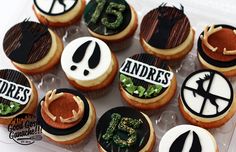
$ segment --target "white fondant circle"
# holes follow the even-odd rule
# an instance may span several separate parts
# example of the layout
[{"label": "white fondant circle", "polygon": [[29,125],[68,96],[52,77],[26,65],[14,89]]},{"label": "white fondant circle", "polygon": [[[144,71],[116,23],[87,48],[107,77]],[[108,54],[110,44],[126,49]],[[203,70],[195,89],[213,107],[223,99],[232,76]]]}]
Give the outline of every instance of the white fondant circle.
[{"label": "white fondant circle", "polygon": [[[64,50],[61,57],[61,62],[62,68],[68,77],[74,79],[74,80],[83,81],[95,80],[100,77],[104,75],[108,71],[110,66],[112,63],[112,58],[110,49],[105,42],[102,41],[96,38],[90,37],[82,37],[74,40],[67,45]],[[77,63],[72,62],[72,58],[74,54],[78,47],[79,47],[86,42],[91,40],[92,41],[90,45],[87,47],[86,52],[81,62]],[[93,53],[95,47],[96,41],[100,48],[100,54],[101,54],[99,63],[94,69],[90,69],[88,65],[88,61],[91,56]],[[84,72],[85,69],[89,71],[89,74],[85,77]],[[71,70],[71,66],[73,66],[74,65],[77,67],[75,71]]]},{"label": "white fondant circle", "polygon": [[[187,81],[185,81],[182,87],[181,98],[184,104],[183,105],[195,115],[202,117],[216,117],[227,112],[232,103],[233,94],[231,85],[230,84],[225,77],[214,71],[203,70],[198,72],[197,72],[187,78]],[[212,74],[210,73],[214,73],[211,85],[210,82],[212,80],[205,80],[206,76]],[[198,82],[202,80],[204,80],[202,85],[203,89],[201,89],[202,93],[201,95],[201,91],[199,94],[199,84]],[[206,93],[205,95],[202,94]]]},{"label": "white fondant circle", "polygon": [[[48,15],[58,15],[63,14],[67,12],[73,8],[76,4],[79,1],[77,0],[62,0],[62,1],[65,5],[65,10],[64,7],[62,4],[60,4],[59,0],[34,0],[34,3],[35,5],[38,9],[39,10],[43,13],[47,14]],[[50,13],[50,9],[52,10],[51,11]],[[52,7],[52,6],[53,5],[55,6]],[[51,9],[52,8],[51,7],[53,8]]]},{"label": "white fondant circle", "polygon": [[190,132],[185,141],[184,146],[182,152],[189,152],[190,149],[193,141],[193,131],[196,133],[199,138],[201,144],[202,152],[216,152],[217,146],[214,137],[206,130],[202,128],[196,126],[190,125],[180,125],[171,129],[167,132],[165,134],[161,139],[159,146],[159,152],[169,152],[171,146],[176,139],[181,135],[186,132],[190,130]]}]

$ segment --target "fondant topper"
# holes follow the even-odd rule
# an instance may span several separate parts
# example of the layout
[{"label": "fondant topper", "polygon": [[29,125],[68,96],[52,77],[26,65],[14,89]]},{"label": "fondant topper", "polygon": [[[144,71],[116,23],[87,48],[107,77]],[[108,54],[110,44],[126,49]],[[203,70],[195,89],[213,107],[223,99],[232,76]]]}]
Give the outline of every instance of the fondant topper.
[{"label": "fondant topper", "polygon": [[102,41],[96,38],[90,37],[83,37],[76,39],[69,43],[65,48],[62,54],[61,60],[61,64],[63,69],[68,77],[78,80],[93,80],[105,74],[109,68],[112,62],[112,57],[110,49],[105,42]]},{"label": "fondant topper", "polygon": [[155,67],[133,59],[129,58],[127,58],[124,63],[120,69],[120,73],[136,78],[147,82],[153,84],[160,85],[166,88],[167,87],[169,86],[173,77],[173,73],[169,71]]},{"label": "fondant topper", "polygon": [[201,70],[195,72],[186,78],[186,79],[183,84],[181,94],[181,98],[184,105],[190,112],[197,116],[207,118],[212,118],[217,117],[223,114],[228,111],[232,104],[233,100],[233,91],[232,86],[227,78],[220,73],[212,70]]},{"label": "fondant topper", "polygon": [[24,86],[16,83],[5,80],[1,78],[0,79],[0,97],[20,104],[23,105],[27,104],[30,98],[31,94],[31,88],[27,87]]},{"label": "fondant topper", "polygon": [[80,0],[34,0],[34,4],[38,10],[39,10],[43,13],[47,15],[54,16],[58,15],[62,15],[68,12],[74,8],[78,2]]}]

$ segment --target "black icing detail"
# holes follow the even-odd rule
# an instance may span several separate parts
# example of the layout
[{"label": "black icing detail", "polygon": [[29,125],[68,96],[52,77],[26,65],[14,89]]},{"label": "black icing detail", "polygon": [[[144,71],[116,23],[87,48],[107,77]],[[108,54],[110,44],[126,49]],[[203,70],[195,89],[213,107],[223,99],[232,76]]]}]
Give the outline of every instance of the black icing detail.
[{"label": "black icing detail", "polygon": [[[196,71],[189,75],[185,80],[181,88],[181,99],[185,107],[192,113],[197,116],[205,118],[212,118],[217,117],[223,114],[230,109],[231,106],[233,102],[234,95],[232,86],[228,79],[222,74],[219,72],[213,70],[209,70],[202,70]],[[224,97],[219,96],[215,94],[212,94],[209,92],[211,88],[213,82],[214,76],[217,74],[224,78],[228,84],[228,85],[230,89],[230,98],[228,99]],[[194,96],[197,94],[203,97],[204,99],[200,112],[197,112],[192,109],[189,107],[184,95],[184,90],[186,89],[192,91]],[[228,104],[222,111],[218,111],[218,109],[216,114],[208,115],[204,115],[203,113],[207,100],[209,100],[212,105],[216,107],[217,110],[218,108],[218,104],[216,103],[216,99],[221,99],[228,103]],[[206,75],[205,74],[205,78],[200,78],[195,82],[198,84],[198,88],[197,89],[186,86],[186,83],[195,75],[203,72],[207,72],[210,74]],[[202,85],[204,80],[209,80],[209,83],[206,91]]]},{"label": "black icing detail", "polygon": [[73,71],[77,69],[77,67],[78,66],[72,65],[70,69]]},{"label": "black icing detail", "polygon": [[[35,5],[37,9],[43,13],[47,15],[53,16],[62,15],[68,12],[74,8],[79,1],[80,0],[71,0],[69,1],[74,1],[73,5],[69,8],[67,10],[66,7],[67,7],[65,2],[64,1],[66,0],[51,0],[52,2],[50,6],[50,9],[49,10],[45,10],[42,8],[40,6],[37,1],[38,0],[34,0],[34,7]],[[52,13],[53,8],[55,7],[56,2],[63,7],[63,11],[56,13]]]},{"label": "black icing detail", "polygon": [[72,57],[72,61],[75,63],[77,63],[81,62],[85,55],[86,51],[88,47],[91,43],[93,41],[90,40],[84,43],[80,46],[79,46],[75,52]]},{"label": "black icing detail", "polygon": [[37,112],[36,111],[37,116],[37,120],[40,125],[41,125],[42,129],[51,134],[56,135],[67,135],[75,132],[82,128],[86,123],[88,121],[89,115],[91,108],[90,110],[89,104],[87,100],[84,95],[79,92],[80,91],[69,89],[64,88],[60,89],[57,89],[56,93],[64,92],[73,94],[74,95],[80,97],[84,104],[84,115],[82,119],[79,123],[72,127],[67,129],[60,129],[54,128],[50,126],[46,123],[42,117],[41,112],[41,103],[44,99],[44,97],[38,105]]},{"label": "black icing detail", "polygon": [[[100,145],[105,151],[122,152],[137,152],[141,150],[147,143],[150,136],[150,127],[148,122],[144,116],[143,114],[142,114],[138,111],[132,108],[128,107],[117,107],[112,109],[111,109],[104,113],[100,119],[99,120],[96,127],[96,133],[97,141]],[[113,113],[117,113],[121,115],[121,117],[127,117],[135,119],[141,119],[143,123],[142,123],[138,129],[136,129],[137,133],[137,139],[136,143],[128,148],[122,148],[113,142],[108,142],[102,138],[102,135],[105,134],[111,120],[111,116]],[[123,132],[119,131],[115,132],[118,133],[120,137],[124,138],[128,138],[127,137]]]},{"label": "black icing detail", "polygon": [[[186,143],[186,140],[189,135],[191,131],[189,130],[182,134],[178,137],[176,139],[172,144],[170,148],[169,152],[182,152],[184,147]],[[201,152],[202,150],[202,148],[199,137],[198,136],[194,131],[192,131],[193,133],[193,139],[191,147],[189,152]]]},{"label": "black icing detail", "polygon": [[94,69],[99,64],[101,56],[101,51],[99,46],[97,42],[96,43],[95,48],[92,55],[89,59],[88,61],[88,65],[90,69]]},{"label": "black icing detail", "polygon": [[202,151],[202,147],[200,141],[200,140],[197,134],[193,131],[193,142],[191,148],[189,152],[201,152]]},{"label": "black icing detail", "polygon": [[[78,63],[82,61],[86,53],[88,47],[92,42],[92,40],[88,40],[90,41],[87,41],[80,46],[79,46],[75,52],[72,57],[72,61],[75,63]],[[95,47],[91,56],[90,57],[88,61],[88,65],[90,69],[93,69],[97,67],[100,61],[101,55],[101,50],[98,43],[96,41],[95,43]],[[89,75],[89,70],[85,69],[83,73],[85,77],[86,76]],[[76,65],[72,65],[70,69],[73,71],[77,69]]]},{"label": "black icing detail", "polygon": [[[152,55],[145,53],[140,53],[142,54],[137,54],[130,57],[130,58],[141,62],[146,64],[155,66],[155,67],[169,71],[170,71],[170,69],[166,62],[163,60]],[[130,78],[132,78],[134,85],[139,86],[141,86],[145,88],[146,89],[148,89],[149,85],[154,85],[150,83],[140,79],[133,77]],[[144,97],[146,96],[139,97],[138,94],[130,94],[127,90],[126,92],[133,96],[137,97],[138,98],[147,99],[152,98],[154,97]],[[143,68],[139,76],[140,77],[147,74],[147,69]],[[163,87],[160,92],[157,96],[158,96],[165,92],[168,87],[166,88]],[[128,71],[130,70],[132,71],[133,69],[131,70],[130,67],[126,67]],[[124,63],[120,66],[122,67]],[[128,77],[129,77],[131,76],[126,75]],[[120,72],[119,75],[121,74]],[[156,78],[157,79],[158,75]],[[134,72],[135,74],[135,71]],[[124,89],[125,91],[125,88]]]},{"label": "black icing detail", "polygon": [[169,17],[166,15],[166,3],[164,3],[158,8],[159,12],[158,19],[159,25],[158,23],[158,28],[155,29],[158,30],[152,33],[154,33],[148,42],[150,45],[156,48],[165,49],[172,29],[175,24],[184,17],[185,17],[184,10],[184,8],[181,4],[181,9],[179,10],[181,13],[181,14],[177,16],[173,16]]},{"label": "black icing detail", "polygon": [[[129,24],[131,20],[132,16],[131,9],[128,3],[124,0],[105,0],[106,2],[99,18],[98,17],[98,21],[95,23],[91,22],[91,19],[96,9],[98,2],[97,4],[96,0],[90,0],[86,6],[84,13],[84,19],[89,29],[95,33],[102,35],[108,36],[110,35],[114,35],[123,31]],[[115,21],[117,16],[109,14],[107,16],[106,11],[108,5],[112,2],[119,4],[125,5],[126,9],[122,12],[123,17],[123,21],[121,25],[119,27],[115,29],[111,29],[107,28],[103,25],[101,20],[102,20],[103,17],[107,17],[109,21]]]},{"label": "black icing detail", "polygon": [[[202,47],[202,41],[200,37],[199,38],[197,44],[198,48],[198,52],[201,57],[207,62],[212,65],[215,66],[223,68],[231,67],[236,65],[236,59],[230,61],[226,61],[222,62],[223,61],[218,61],[212,58],[206,54],[205,53]],[[236,29],[236,27],[230,26],[231,25],[218,24],[220,25],[215,25],[215,29],[216,28],[220,26],[222,26],[222,28],[226,28],[234,30]],[[199,35],[203,35],[204,31],[203,32]]]},{"label": "black icing detail", "polygon": [[[0,70],[0,78],[9,82],[13,82],[13,83],[21,85],[27,87],[27,88],[31,88],[30,83],[26,76],[20,72],[10,69],[2,69],[4,70]],[[15,99],[18,98],[20,93],[22,93],[24,96],[24,100],[26,95],[27,94],[24,94],[25,91],[29,91],[27,90],[23,90],[23,88],[18,86],[16,87],[15,85],[14,90],[10,91],[10,89],[13,87],[8,84],[10,83],[3,82],[1,79],[0,81],[0,102],[1,104],[10,105],[10,101],[11,102],[13,101],[4,98],[3,95],[4,94],[8,93],[11,97]],[[9,114],[5,115],[2,115],[0,114],[1,117],[5,117],[16,114],[17,113],[21,111],[26,107],[29,102],[31,97],[31,96],[30,94],[28,101],[25,102],[28,102],[24,105],[18,105],[21,107],[14,113]]]},{"label": "black icing detail", "polygon": [[176,139],[172,144],[170,148],[169,152],[182,152],[183,148],[185,144],[186,139],[188,136],[190,132],[190,130],[182,134],[177,138]]},{"label": "black icing detail", "polygon": [[46,26],[42,25],[42,29],[38,30],[33,29],[32,25],[31,24],[28,20],[30,19],[25,19],[21,24],[22,38],[20,41],[20,46],[14,50],[9,54],[9,58],[15,62],[25,64],[27,63],[29,56],[29,55],[34,44],[42,37],[46,34],[48,33],[48,29]]},{"label": "black icing detail", "polygon": [[89,73],[89,71],[85,69],[84,71],[84,75],[87,76]]}]

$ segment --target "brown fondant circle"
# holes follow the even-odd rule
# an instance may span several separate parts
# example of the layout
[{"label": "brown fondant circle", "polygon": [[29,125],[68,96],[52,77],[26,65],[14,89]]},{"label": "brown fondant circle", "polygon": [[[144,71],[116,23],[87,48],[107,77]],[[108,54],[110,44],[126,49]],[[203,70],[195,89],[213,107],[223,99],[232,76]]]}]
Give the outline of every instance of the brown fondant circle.
[{"label": "brown fondant circle", "polygon": [[[52,39],[47,27],[41,24],[35,22],[29,21],[25,21],[20,23],[19,23],[10,28],[6,34],[5,35],[3,43],[3,48],[7,57],[11,59],[14,62],[22,64],[32,64],[42,59],[47,55],[50,50],[52,43]],[[22,54],[22,57],[21,61],[17,60],[12,56],[10,55],[15,51],[23,51],[19,53]],[[25,52],[24,50],[28,51],[27,52],[27,56],[23,58],[23,55]],[[32,47],[28,45],[33,42]],[[44,34],[41,33],[46,31]],[[26,48],[30,48],[31,49],[26,49]],[[36,39],[35,41],[32,39]],[[42,34],[41,36],[40,33]]]},{"label": "brown fondant circle", "polygon": [[[164,47],[160,49],[169,49],[174,48],[178,46],[184,42],[188,36],[190,32],[190,24],[189,20],[182,10],[180,10],[175,7],[164,6],[160,6],[157,8],[152,10],[144,16],[144,17],[141,23],[140,34],[141,38],[143,39],[149,44],[154,47],[159,48],[158,46],[162,46]],[[151,45],[149,41],[152,39],[157,39],[156,44],[157,46],[155,46]],[[166,42],[160,41],[159,40],[164,38],[162,37],[168,37],[166,38]],[[159,16],[163,16],[163,19],[159,20]],[[171,26],[167,26],[167,24],[174,24]],[[160,43],[164,43],[165,44],[160,44]]]},{"label": "brown fondant circle", "polygon": [[74,101],[73,96],[75,95],[68,93],[63,93],[65,94],[61,97],[52,102],[49,106],[49,110],[53,115],[57,117],[56,121],[54,121],[46,114],[44,110],[44,106],[42,106],[41,111],[42,118],[43,118],[46,123],[50,126],[54,127],[55,128],[62,129],[66,129],[70,128],[74,126],[80,122],[80,120],[76,121],[72,123],[63,123],[61,122],[59,117],[61,116],[64,118],[68,118],[73,116],[72,112],[73,108],[77,113],[78,111],[78,106],[76,102]]},{"label": "brown fondant circle", "polygon": [[223,52],[224,48],[228,49],[226,50],[236,50],[236,35],[233,31],[232,29],[226,28],[222,28],[221,30],[209,36],[208,41],[208,43],[214,47],[218,47],[217,51],[215,52],[212,51],[208,48],[202,43],[202,47],[205,54],[215,60],[224,62],[231,61],[236,59],[236,55],[224,55]]}]

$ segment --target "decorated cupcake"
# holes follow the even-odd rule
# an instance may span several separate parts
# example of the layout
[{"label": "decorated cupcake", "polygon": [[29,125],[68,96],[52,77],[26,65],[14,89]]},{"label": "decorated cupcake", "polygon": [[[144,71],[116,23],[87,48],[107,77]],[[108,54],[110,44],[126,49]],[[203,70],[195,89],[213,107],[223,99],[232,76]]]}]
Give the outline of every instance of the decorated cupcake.
[{"label": "decorated cupcake", "polygon": [[184,8],[181,4],[181,8],[179,9],[175,7],[166,6],[166,4],[162,4],[157,8],[152,10],[145,15],[141,23],[140,34],[140,41],[142,46],[146,52],[167,60],[184,58],[183,57],[192,49],[194,40],[194,35],[195,33],[191,26],[188,17],[184,13]]},{"label": "decorated cupcake", "polygon": [[51,140],[57,143],[62,144],[73,144],[78,143],[82,141],[90,134],[93,129],[95,125],[96,119],[96,115],[94,107],[89,99],[88,99],[79,92],[74,90],[68,89],[58,89],[56,90],[52,90],[47,92],[45,97],[41,101],[38,107],[37,112],[37,119],[42,128],[43,134]]},{"label": "decorated cupcake", "polygon": [[38,95],[36,89],[34,85],[25,75],[20,72],[14,70],[8,69],[3,69],[5,70],[0,70],[0,124],[4,124],[6,125],[10,123],[12,119],[19,115],[23,113],[32,114],[33,114],[36,108],[38,100]]},{"label": "decorated cupcake", "polygon": [[180,125],[173,128],[166,132],[164,136],[161,139],[159,146],[159,152],[208,152],[218,152],[218,147],[214,138],[211,134],[211,133],[204,129],[196,126],[188,125]]},{"label": "decorated cupcake", "polygon": [[210,26],[207,26],[201,34],[198,40],[198,58],[203,67],[215,70],[223,73],[224,75],[229,76],[235,76],[236,74],[236,28],[228,25],[214,25]]},{"label": "decorated cupcake", "polygon": [[85,0],[34,0],[33,9],[36,16],[41,23],[48,26],[53,26],[57,27],[62,26],[67,26],[72,24],[78,21],[81,17],[85,8],[86,2]]},{"label": "decorated cupcake", "polygon": [[96,37],[105,41],[120,41],[129,37],[133,35],[136,29],[138,24],[138,20],[137,15],[134,9],[124,0],[90,0],[85,9],[84,16],[85,21],[88,27],[89,33],[95,37]]},{"label": "decorated cupcake", "polygon": [[59,62],[60,58],[63,48],[63,44],[59,37],[51,30],[45,26],[35,22],[29,21],[26,19],[22,22],[17,24],[11,28],[5,35],[3,42],[3,48],[6,55],[12,62],[15,67],[21,71],[27,74],[36,74],[46,72],[53,67]]},{"label": "decorated cupcake", "polygon": [[149,152],[153,151],[155,143],[155,134],[154,129],[150,120],[148,116],[144,114],[129,107],[116,107],[105,112],[99,120],[97,124],[96,130],[96,134],[98,145],[99,151],[102,152],[118,151],[123,152],[144,152],[148,151]]},{"label": "decorated cupcake", "polygon": [[70,83],[75,87],[81,90],[86,91],[98,90],[106,87],[112,83],[118,70],[118,62],[116,57],[111,51],[107,44],[100,40],[96,38],[90,37],[82,37],[74,40],[67,45],[64,50],[62,54],[61,61],[62,68],[64,71]]},{"label": "decorated cupcake", "polygon": [[179,98],[179,107],[181,112],[186,120],[195,125],[200,126],[204,128],[213,128],[218,127],[222,125],[228,121],[234,114],[236,110],[235,98],[233,89],[231,84],[227,78],[219,72],[211,70],[201,70],[193,73],[188,76],[183,83],[181,88],[181,92]]},{"label": "decorated cupcake", "polygon": [[144,110],[158,109],[170,102],[172,98],[175,94],[176,88],[176,78],[174,74],[171,70],[169,66],[162,60],[151,55],[147,54],[137,54],[131,57],[126,58],[125,62],[121,66],[119,75],[120,79],[120,91],[122,96],[127,103],[132,106],[139,109]]}]

